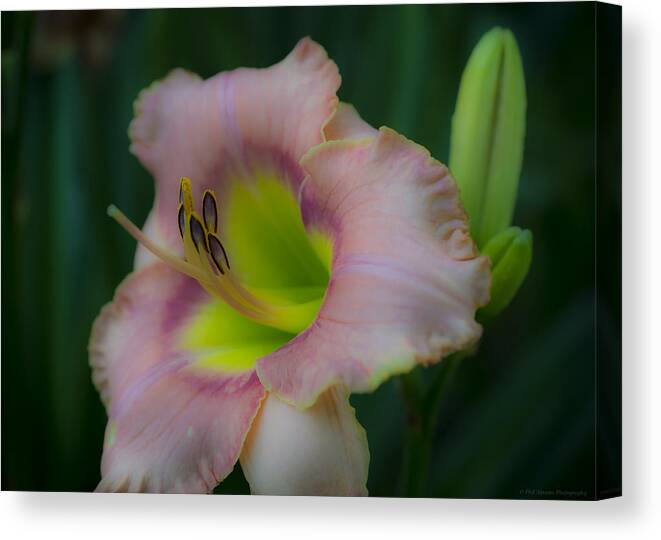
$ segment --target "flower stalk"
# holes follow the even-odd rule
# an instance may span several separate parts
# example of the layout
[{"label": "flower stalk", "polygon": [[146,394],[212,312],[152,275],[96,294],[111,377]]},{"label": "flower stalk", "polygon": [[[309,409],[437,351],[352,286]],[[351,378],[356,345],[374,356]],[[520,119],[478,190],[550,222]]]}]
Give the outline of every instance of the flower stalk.
[{"label": "flower stalk", "polygon": [[437,425],[441,407],[448,389],[454,380],[463,359],[472,354],[472,350],[457,352],[445,359],[438,368],[431,383],[425,392],[420,391],[419,369],[401,378],[402,393],[407,406],[408,418],[407,444],[405,450],[405,458],[402,487],[406,497],[425,497],[427,485],[428,471],[431,458],[432,444]]}]

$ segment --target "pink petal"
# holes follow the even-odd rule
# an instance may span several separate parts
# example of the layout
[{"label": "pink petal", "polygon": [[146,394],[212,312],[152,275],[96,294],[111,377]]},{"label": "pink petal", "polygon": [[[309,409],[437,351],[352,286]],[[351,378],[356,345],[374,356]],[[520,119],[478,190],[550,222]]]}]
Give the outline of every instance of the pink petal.
[{"label": "pink petal", "polygon": [[369,453],[365,431],[356,419],[354,409],[350,406],[347,391],[338,387],[333,387],[320,396],[314,405],[304,410],[299,410],[272,395],[268,395],[253,426],[241,456],[241,466],[254,494],[281,495],[303,495],[362,496],[367,495],[366,485],[369,465]]},{"label": "pink petal", "polygon": [[335,113],[324,128],[324,135],[326,140],[357,139],[376,136],[378,132],[361,118],[356,110],[352,105],[345,103],[340,103]]},{"label": "pink petal", "polygon": [[[205,81],[182,70],[176,70],[141,93],[135,105],[136,115],[129,128],[133,152],[153,175],[156,182],[155,206],[144,227],[147,232],[173,250],[181,251],[176,218],[179,177],[191,177],[196,199],[206,187],[216,189],[221,197],[227,182],[248,180],[256,168],[275,169],[280,177],[296,191],[304,175],[297,162],[306,151],[323,140],[322,128],[337,106],[336,92],[340,84],[340,78],[336,65],[329,59],[324,49],[308,38],[299,42],[291,53],[280,63],[265,69],[240,69],[219,74]],[[144,265],[154,259],[138,249],[137,266]]]},{"label": "pink petal", "polygon": [[481,327],[473,320],[476,309],[487,302],[490,278],[488,258],[478,256],[467,230],[466,216],[459,202],[457,188],[446,167],[431,158],[426,150],[387,128],[382,128],[374,138],[325,142],[307,154],[302,163],[308,174],[301,195],[303,216],[307,226],[325,228],[334,238],[332,275],[326,297],[317,319],[310,328],[276,352],[258,361],[257,370],[263,384],[282,398],[301,407],[310,405],[323,390],[338,382],[353,392],[371,391],[390,375],[410,370],[417,363],[434,363],[449,353],[468,347],[480,337]]},{"label": "pink petal", "polygon": [[253,370],[229,374],[192,369],[190,355],[177,347],[177,330],[198,305],[208,300],[207,293],[193,280],[157,263],[129,275],[117,290],[114,301],[105,307],[95,323],[90,343],[90,355],[94,381],[101,394],[109,416],[101,467],[102,478],[97,491],[209,492],[233,469],[265,392]]}]

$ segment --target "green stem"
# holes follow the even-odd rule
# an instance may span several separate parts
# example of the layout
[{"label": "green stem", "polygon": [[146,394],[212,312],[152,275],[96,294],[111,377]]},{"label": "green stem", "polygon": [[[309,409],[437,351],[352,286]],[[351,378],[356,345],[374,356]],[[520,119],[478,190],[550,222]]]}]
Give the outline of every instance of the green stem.
[{"label": "green stem", "polygon": [[399,378],[400,388],[407,411],[407,430],[405,455],[402,473],[403,474],[402,485],[403,492],[409,497],[417,496],[422,492],[424,485],[424,480],[420,473],[422,469],[419,465],[419,461],[424,454],[424,440],[422,436],[423,416],[422,402],[420,389],[422,381],[420,379],[420,371],[417,369]]},{"label": "green stem", "polygon": [[401,388],[408,412],[408,424],[403,475],[403,490],[407,497],[423,497],[426,491],[432,444],[444,396],[455,377],[462,359],[474,352],[470,351],[461,351],[450,356],[443,361],[428,390],[421,397],[420,371],[416,370],[400,378]]},{"label": "green stem", "polygon": [[450,387],[456,376],[460,363],[469,354],[461,351],[452,355],[445,360],[442,367],[436,375],[428,392],[424,400],[424,417],[423,428],[424,432],[428,437],[432,436],[438,423],[441,405],[447,389]]},{"label": "green stem", "polygon": [[430,441],[417,426],[409,426],[407,440],[405,472],[405,478],[404,491],[407,497],[424,497],[427,480],[427,473],[431,451]]}]

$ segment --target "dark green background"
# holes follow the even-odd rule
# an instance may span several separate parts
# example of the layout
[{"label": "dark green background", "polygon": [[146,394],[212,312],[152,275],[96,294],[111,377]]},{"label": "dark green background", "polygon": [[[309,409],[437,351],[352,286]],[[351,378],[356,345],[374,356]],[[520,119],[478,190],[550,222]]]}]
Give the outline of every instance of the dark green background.
[{"label": "dark green background", "polygon": [[[93,490],[98,481],[105,414],[90,379],[86,347],[92,321],[131,267],[135,243],[104,212],[112,201],[140,223],[152,205],[153,181],[128,151],[127,128],[137,92],[178,65],[205,76],[240,66],[267,66],[283,58],[301,36],[310,35],[325,47],[342,72],[341,99],[353,103],[367,121],[377,126],[386,124],[428,147],[436,158],[447,161],[451,116],[463,66],[480,36],[496,24],[511,28],[519,42],[526,76],[528,107],[525,159],[514,223],[534,232],[534,259],[528,279],[511,307],[487,328],[479,354],[464,361],[443,400],[429,471],[421,494],[450,497],[533,497],[535,490],[584,491],[587,498],[595,496],[595,225],[595,6],[588,4],[550,4],[166,10],[111,12],[2,13],[2,490]],[[372,457],[368,489],[373,496],[405,495],[407,414],[397,381],[390,381],[373,394],[351,398],[368,433]],[[603,363],[614,367],[604,375],[617,391],[619,347],[619,273],[618,169],[605,178],[600,232],[608,256],[596,312],[600,320]],[[620,418],[618,400],[599,417],[607,435],[618,433]],[[616,444],[602,452],[600,467],[619,472],[620,449]],[[248,492],[239,466],[217,492]],[[604,114],[617,110],[618,91],[605,91]],[[439,366],[419,372],[428,380]],[[618,66],[605,57],[604,70]]]}]

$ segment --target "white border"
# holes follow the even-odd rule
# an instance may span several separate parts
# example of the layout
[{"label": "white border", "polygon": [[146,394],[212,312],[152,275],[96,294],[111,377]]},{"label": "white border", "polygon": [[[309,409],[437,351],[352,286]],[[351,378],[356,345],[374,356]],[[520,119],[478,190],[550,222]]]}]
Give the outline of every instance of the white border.
[{"label": "white border", "polygon": [[[418,4],[441,4],[478,3],[499,3],[494,0],[471,0],[463,1],[455,0],[443,2],[436,2],[428,0],[414,0],[410,1],[398,0],[273,0],[257,0],[252,2],[237,0],[194,0],[188,3],[182,0],[94,0],[90,1],[82,0],[0,0],[0,10],[46,10],[85,9],[152,8],[175,7],[199,7],[244,6],[248,7],[265,6],[346,5]],[[637,4],[653,4],[655,0],[626,0],[609,2],[622,5]],[[531,2],[541,2],[549,0],[527,0]],[[550,0],[553,1],[568,1],[566,0]]]},{"label": "white border", "polygon": [[[656,207],[661,200],[661,138],[659,134],[661,122],[661,39],[659,3],[653,0],[624,0],[623,113],[623,225],[624,461],[624,497],[599,503],[577,502],[432,500],[372,499],[366,500],[248,497],[228,497],[6,493],[0,494],[0,527],[7,538],[116,538],[120,537],[169,538],[288,538],[398,538],[523,538],[528,539],[657,537],[661,531],[659,484],[661,468],[661,390],[661,351],[657,337],[661,331],[660,259],[661,241],[661,212]],[[89,8],[90,2],[65,0],[49,1],[0,0],[0,9]],[[138,7],[183,5],[179,0],[142,0],[137,3],[106,1],[94,2],[95,7]],[[218,5],[220,1],[195,1],[196,6]],[[290,2],[286,4],[330,4],[334,2]],[[257,5],[276,5],[280,2],[259,1]],[[345,1],[341,3],[384,3]]]}]

